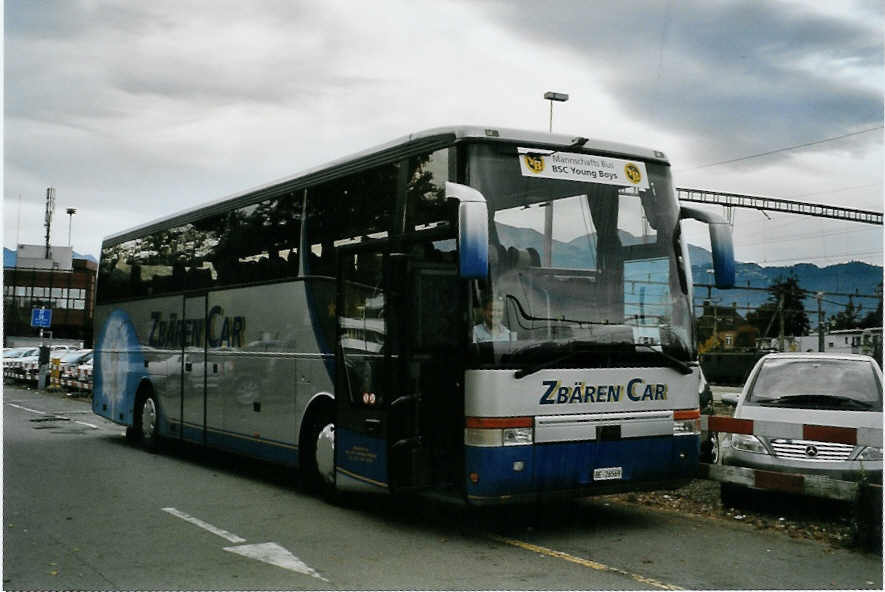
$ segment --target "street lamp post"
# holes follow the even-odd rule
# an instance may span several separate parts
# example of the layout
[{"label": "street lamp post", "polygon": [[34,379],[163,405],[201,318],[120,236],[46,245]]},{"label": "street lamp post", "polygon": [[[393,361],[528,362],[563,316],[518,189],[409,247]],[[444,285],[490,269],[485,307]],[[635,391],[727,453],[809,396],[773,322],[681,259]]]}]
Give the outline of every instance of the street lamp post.
[{"label": "street lamp post", "polygon": [[[545,208],[544,233],[544,244],[543,263],[545,267],[552,267],[552,241],[553,219],[553,203],[549,202]],[[549,133],[552,133],[553,101],[562,102],[568,101],[568,94],[549,91],[544,93],[544,98],[550,102],[549,119]]]},{"label": "street lamp post", "polygon": [[549,132],[552,133],[553,101],[562,102],[566,102],[569,98],[568,94],[549,91],[544,93],[544,98],[550,102],[549,117]]},{"label": "street lamp post", "polygon": [[68,247],[72,246],[71,239],[71,235],[72,219],[73,215],[77,212],[76,208],[66,208],[66,212],[69,216],[69,224],[68,243]]}]

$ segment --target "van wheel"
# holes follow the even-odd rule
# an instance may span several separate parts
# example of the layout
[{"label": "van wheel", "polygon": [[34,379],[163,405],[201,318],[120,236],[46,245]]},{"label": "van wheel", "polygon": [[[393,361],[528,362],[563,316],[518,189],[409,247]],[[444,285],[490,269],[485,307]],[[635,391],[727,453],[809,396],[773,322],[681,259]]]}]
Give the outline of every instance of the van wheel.
[{"label": "van wheel", "polygon": [[717,464],[719,460],[720,445],[719,440],[718,433],[713,432],[708,434],[706,438],[701,442],[700,455],[699,460],[704,463]]}]

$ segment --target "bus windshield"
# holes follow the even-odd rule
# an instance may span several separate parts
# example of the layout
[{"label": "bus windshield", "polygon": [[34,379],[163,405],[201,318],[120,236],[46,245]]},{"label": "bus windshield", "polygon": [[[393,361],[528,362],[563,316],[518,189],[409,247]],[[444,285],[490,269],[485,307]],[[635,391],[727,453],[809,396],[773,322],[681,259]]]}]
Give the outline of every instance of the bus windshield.
[{"label": "bus windshield", "polygon": [[695,352],[691,322],[687,272],[682,267],[679,214],[667,165],[566,151],[535,150],[510,144],[478,143],[468,147],[468,183],[482,192],[487,200],[490,218],[490,279],[475,282],[473,290],[473,365],[501,364],[524,368],[538,363],[573,365],[582,356],[581,365],[616,365],[656,357],[660,364],[684,368]]}]

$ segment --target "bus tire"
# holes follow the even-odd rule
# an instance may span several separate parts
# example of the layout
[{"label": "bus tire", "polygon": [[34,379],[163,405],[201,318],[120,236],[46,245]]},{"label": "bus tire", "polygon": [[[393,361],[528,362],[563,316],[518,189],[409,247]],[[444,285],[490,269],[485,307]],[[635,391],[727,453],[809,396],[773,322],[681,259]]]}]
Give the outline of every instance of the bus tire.
[{"label": "bus tire", "polygon": [[329,406],[323,405],[312,410],[303,428],[303,436],[300,443],[302,480],[307,491],[314,493],[319,493],[328,498],[333,497],[335,492],[334,473],[334,433],[335,427],[333,413]]},{"label": "bus tire", "polygon": [[[160,446],[159,421],[160,416],[158,400],[150,387],[143,387],[137,400],[132,429],[134,433],[131,437],[136,439],[144,449],[150,452],[157,452]],[[130,430],[127,428],[127,438],[130,438]]]}]

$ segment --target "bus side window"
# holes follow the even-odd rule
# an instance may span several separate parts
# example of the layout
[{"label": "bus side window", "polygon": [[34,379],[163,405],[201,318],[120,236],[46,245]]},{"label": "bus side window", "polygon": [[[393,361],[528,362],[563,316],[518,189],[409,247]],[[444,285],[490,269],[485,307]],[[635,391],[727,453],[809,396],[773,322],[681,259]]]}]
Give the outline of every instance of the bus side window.
[{"label": "bus side window", "polygon": [[378,237],[390,232],[398,180],[398,164],[391,163],[322,183],[309,191],[307,197],[305,228],[307,243],[311,247],[306,259],[308,269],[304,271],[304,275],[335,275],[335,245],[363,240],[363,237]]},{"label": "bus side window", "polygon": [[449,180],[448,149],[442,149],[434,152],[410,158],[408,164],[409,168],[406,204],[406,225],[405,232],[410,232],[427,228],[433,225],[448,222],[449,212],[445,200],[445,182]]}]

